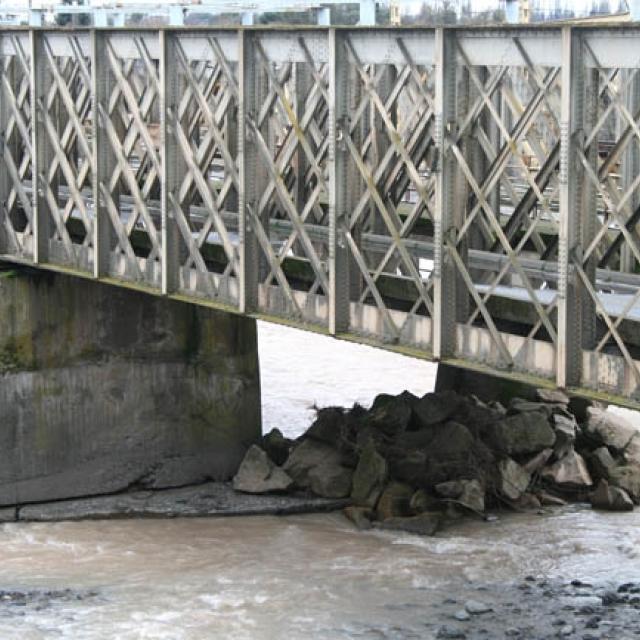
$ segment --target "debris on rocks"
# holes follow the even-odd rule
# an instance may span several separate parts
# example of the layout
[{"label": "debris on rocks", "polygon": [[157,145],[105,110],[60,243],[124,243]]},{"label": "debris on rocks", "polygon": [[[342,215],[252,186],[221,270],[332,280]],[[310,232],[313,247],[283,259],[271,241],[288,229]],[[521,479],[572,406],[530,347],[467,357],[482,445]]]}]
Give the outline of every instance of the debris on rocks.
[{"label": "debris on rocks", "polygon": [[262,447],[251,446],[233,483],[236,490],[250,493],[289,492],[312,494],[325,498],[348,498],[351,504],[343,513],[359,529],[379,528],[433,536],[449,519],[475,515],[490,520],[489,509],[537,510],[574,501],[590,501],[593,508],[620,511],[630,510],[640,502],[640,432],[623,419],[599,407],[573,402],[561,391],[541,389],[530,399],[512,398],[507,407],[450,391],[431,393],[419,398],[406,391],[396,396],[381,394],[368,410],[357,404],[352,408],[331,407],[318,410],[316,419],[304,435],[292,442],[276,429],[262,438]]}]

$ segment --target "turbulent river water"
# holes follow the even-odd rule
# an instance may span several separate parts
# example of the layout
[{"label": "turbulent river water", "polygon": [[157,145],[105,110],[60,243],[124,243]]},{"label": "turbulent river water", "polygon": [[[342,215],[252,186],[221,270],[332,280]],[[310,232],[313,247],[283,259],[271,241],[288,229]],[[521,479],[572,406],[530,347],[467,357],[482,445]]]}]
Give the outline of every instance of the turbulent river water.
[{"label": "turbulent river water", "polygon": [[[516,597],[519,610],[524,577],[534,575],[558,584],[577,579],[602,587],[640,579],[640,509],[632,514],[601,514],[579,506],[546,515],[512,515],[493,522],[465,522],[432,539],[378,531],[356,532],[339,513],[308,516],[157,520],[126,520],[41,524],[19,523],[0,526],[0,640],[52,638],[118,638],[295,640],[357,638],[376,639],[433,638],[465,599],[487,600],[498,614]],[[429,364],[358,345],[334,342],[327,338],[271,325],[260,325],[265,430],[276,426],[292,437],[309,425],[313,405],[369,403],[377,393],[408,389],[421,394],[433,387],[435,369]],[[478,638],[506,637],[495,621],[478,630]],[[617,631],[599,637],[625,637]],[[535,628],[535,608],[528,612]]]}]

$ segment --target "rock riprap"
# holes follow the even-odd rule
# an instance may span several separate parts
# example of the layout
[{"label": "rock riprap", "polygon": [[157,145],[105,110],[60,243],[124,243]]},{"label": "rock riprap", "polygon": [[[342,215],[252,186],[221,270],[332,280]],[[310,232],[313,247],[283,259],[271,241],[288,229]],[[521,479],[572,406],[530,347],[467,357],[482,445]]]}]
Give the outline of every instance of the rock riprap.
[{"label": "rock riprap", "polygon": [[572,501],[590,502],[595,509],[626,511],[640,504],[640,432],[624,419],[599,407],[581,407],[580,414],[573,414],[569,400],[562,392],[539,390],[533,401],[513,397],[507,407],[450,391],[426,394],[422,399],[406,391],[396,396],[384,394],[377,397],[369,410],[357,405],[350,409],[331,407],[318,410],[316,420],[300,438],[288,441],[278,430],[264,436],[262,447],[251,447],[236,479],[235,488],[249,492],[282,491],[311,493],[324,498],[349,498],[351,504],[344,513],[360,529],[375,527],[432,536],[446,521],[466,515],[486,516],[487,510],[506,508],[521,510],[563,505]]}]

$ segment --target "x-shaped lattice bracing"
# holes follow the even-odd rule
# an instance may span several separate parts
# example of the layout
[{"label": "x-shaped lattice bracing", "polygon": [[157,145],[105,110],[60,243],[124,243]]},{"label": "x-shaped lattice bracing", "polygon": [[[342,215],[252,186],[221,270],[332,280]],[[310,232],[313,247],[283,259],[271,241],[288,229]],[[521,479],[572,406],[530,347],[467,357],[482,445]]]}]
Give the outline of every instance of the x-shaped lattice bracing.
[{"label": "x-shaped lattice bracing", "polygon": [[[316,276],[310,290],[315,293],[319,288],[326,296],[329,289],[327,266],[323,264],[305,228],[305,224],[311,213],[319,210],[321,194],[328,194],[325,162],[327,146],[314,152],[317,136],[310,138],[310,124],[314,122],[319,102],[329,100],[325,73],[318,70],[303,41],[302,48],[306,50],[307,60],[305,66],[311,69],[312,82],[301,114],[297,113],[284,87],[284,83],[291,75],[290,69],[285,67],[280,74],[274,70],[266,52],[257,38],[255,44],[259,63],[269,82],[269,89],[259,109],[257,119],[248,118],[247,124],[268,175],[268,181],[263,192],[259,194],[258,209],[251,214],[253,223],[259,243],[269,263],[270,271],[265,281],[268,285],[274,277],[281,285],[287,281],[281,266],[295,242],[300,244]],[[298,207],[285,183],[285,176],[296,153],[301,152],[316,185],[307,197],[302,211],[298,211]],[[261,218],[267,212],[274,195],[282,209],[291,222],[293,227],[291,233],[276,254],[262,226]],[[281,111],[286,119],[285,135],[280,150],[275,155],[264,137],[261,125],[275,111]],[[288,284],[284,288],[286,296],[296,312],[301,313]]]},{"label": "x-shaped lattice bracing", "polygon": [[[475,203],[458,232],[455,240],[448,238],[447,244],[465,284],[476,305],[476,309],[467,322],[473,322],[479,313],[483,316],[504,360],[512,362],[505,345],[486,307],[486,303],[510,268],[517,273],[539,318],[554,343],[556,342],[556,332],[548,314],[553,304],[544,309],[533,289],[530,282],[518,260],[518,255],[535,232],[536,219],[526,218],[531,222],[515,248],[511,244],[500,223],[498,212],[494,211],[490,203],[490,195],[500,181],[505,184],[506,172],[510,159],[515,156],[524,170],[529,185],[547,212],[551,213],[545,198],[517,149],[517,140],[527,139],[540,155],[545,153],[544,147],[532,132],[535,119],[546,103],[552,119],[557,124],[555,97],[548,95],[558,77],[558,69],[554,68],[541,75],[532,66],[522,46],[518,43],[532,85],[533,95],[523,109],[516,104],[520,117],[510,132],[492,101],[493,92],[497,90],[505,77],[504,67],[493,73],[486,82],[482,82],[460,45],[458,49],[462,57],[466,62],[469,75],[479,95],[463,125],[450,140],[449,149],[455,155],[458,165],[475,197]],[[466,265],[459,252],[472,225],[478,216],[484,217],[484,222],[497,239],[498,245],[508,258],[482,297],[478,293]],[[459,144],[472,117],[478,118],[482,109],[486,109],[500,131],[505,142],[493,161],[484,179],[479,182],[475,177]],[[510,95],[510,102],[514,104],[514,98]]]},{"label": "x-shaped lattice bracing", "polygon": [[[232,155],[221,127],[226,113],[238,103],[238,92],[236,79],[217,41],[209,37],[209,44],[216,59],[212,72],[208,77],[203,73],[198,78],[179,41],[175,44],[181,71],[187,85],[176,116],[172,111],[169,115],[174,128],[179,148],[187,167],[187,171],[178,190],[178,197],[170,194],[175,217],[189,254],[185,266],[195,265],[197,270],[207,272],[201,250],[211,230],[215,230],[221,240],[227,260],[223,277],[238,273],[238,254],[231,241],[222,217],[222,209],[231,189],[239,190],[239,178],[235,159]],[[192,227],[181,203],[188,201],[188,195],[194,186],[208,213],[194,241]],[[210,187],[207,175],[211,163],[218,152],[222,158],[225,170],[223,183],[216,195]],[[195,130],[203,121],[207,131],[199,145],[194,147],[189,133]],[[196,114],[183,125],[188,108],[194,101],[197,106]],[[223,75],[226,82],[226,90],[216,93],[215,88]],[[214,288],[209,278],[207,287]],[[203,76],[206,80],[204,88],[202,82]]]},{"label": "x-shaped lattice bracing", "polygon": [[[140,219],[152,245],[148,261],[160,260],[161,252],[159,234],[147,205],[147,198],[154,182],[161,173],[160,159],[146,122],[154,102],[158,94],[158,80],[156,68],[148,61],[144,64],[148,83],[143,90],[127,77],[127,72],[134,66],[126,62],[123,67],[110,41],[106,40],[106,52],[109,69],[114,75],[115,85],[107,109],[103,104],[96,105],[117,165],[109,181],[109,186],[101,184],[100,188],[107,202],[107,207],[120,249],[124,252],[137,277],[142,276],[130,242],[130,236]],[[152,168],[142,189],[129,161],[129,156],[140,137],[143,141],[146,155],[149,159]],[[124,225],[121,220],[117,204],[113,199],[112,194],[120,179],[123,179],[134,201],[133,213]],[[127,128],[125,139],[121,140],[113,121],[115,112],[119,114]],[[138,51],[145,51],[144,43],[136,38]],[[127,108],[123,114],[119,106]],[[143,60],[147,60],[148,55],[142,55]]]},{"label": "x-shaped lattice bracing", "polygon": [[[376,90],[385,70],[383,64],[376,68],[363,64],[348,37],[345,42],[350,59],[364,89],[363,94],[350,122],[348,133],[344,137],[346,145],[366,187],[350,217],[347,238],[353,256],[365,281],[365,287],[360,297],[361,303],[371,294],[384,317],[388,328],[397,339],[403,327],[398,328],[389,313],[377,287],[377,282],[396,253],[400,255],[400,265],[416,288],[417,298],[404,323],[424,304],[428,313],[432,315],[433,305],[426,286],[412,257],[405,247],[404,240],[409,236],[418,220],[423,214],[432,219],[431,212],[434,182],[432,178],[421,177],[417,164],[423,160],[424,155],[414,156],[415,149],[425,149],[417,144],[426,138],[431,138],[430,129],[433,118],[433,98],[426,88],[426,77],[415,65],[401,39],[396,41],[405,61],[386,96],[382,98]],[[371,201],[379,213],[392,240],[391,245],[373,271],[369,267],[366,260],[353,235]],[[390,143],[384,155],[374,169],[369,168],[366,157],[374,132],[370,132],[360,148],[353,138],[360,119],[369,109],[371,104],[383,123],[384,131]],[[396,204],[388,195],[391,185],[390,176],[397,180],[404,175],[404,191],[412,185],[419,198],[403,222],[396,209]],[[401,125],[394,124],[391,114],[401,95],[407,95],[409,85],[414,91],[410,100],[411,108]]]},{"label": "x-shaped lattice bracing", "polygon": [[[13,245],[21,251],[25,248],[12,225],[9,214],[19,201],[27,220],[27,225],[22,233],[23,237],[31,235],[33,227],[32,202],[24,184],[25,178],[31,168],[32,160],[31,137],[30,84],[30,63],[19,38],[15,35],[10,37],[14,55],[6,56],[3,62],[2,85],[3,97],[7,102],[10,112],[4,136],[3,155],[4,164],[11,180],[11,188],[4,205],[6,215],[3,216],[4,226]],[[13,86],[9,78],[10,65],[14,65],[14,74],[20,77],[18,86]],[[16,147],[21,157],[14,157],[12,151]],[[16,144],[7,144],[12,141]]]},{"label": "x-shaped lattice bracing", "polygon": [[[45,125],[48,138],[55,155],[50,167],[45,168],[46,174],[39,177],[45,186],[45,196],[59,237],[72,264],[76,263],[76,253],[69,233],[65,225],[75,206],[78,211],[86,231],[83,245],[88,246],[92,238],[92,222],[84,196],[81,191],[85,184],[86,176],[79,175],[76,167],[72,166],[69,153],[73,145],[77,143],[84,157],[84,165],[91,166],[92,152],[82,121],[88,113],[90,105],[90,92],[85,83],[76,99],[72,97],[69,87],[80,75],[80,65],[77,60],[66,58],[62,60],[62,72],[46,38],[44,39],[44,50],[48,69],[53,78],[51,93],[63,106],[68,119],[61,136],[58,132],[58,125],[53,119],[50,112],[41,101],[37,106]],[[58,186],[52,186],[59,169],[63,173],[70,195],[61,214],[58,202]],[[77,53],[79,49],[75,48],[73,53]],[[69,73],[68,66],[72,67]]]}]

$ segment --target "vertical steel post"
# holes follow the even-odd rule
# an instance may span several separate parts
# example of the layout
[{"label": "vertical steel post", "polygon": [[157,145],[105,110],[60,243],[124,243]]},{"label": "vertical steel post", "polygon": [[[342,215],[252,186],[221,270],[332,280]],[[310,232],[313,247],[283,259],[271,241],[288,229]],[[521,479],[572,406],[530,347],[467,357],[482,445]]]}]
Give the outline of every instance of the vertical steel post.
[{"label": "vertical steel post", "polygon": [[[92,160],[92,185],[94,209],[94,228],[93,247],[94,251],[93,274],[96,279],[110,274],[110,254],[115,242],[115,234],[109,218],[106,199],[102,190],[109,191],[109,183],[117,162],[107,135],[104,119],[110,117],[109,104],[115,80],[109,68],[109,63],[105,55],[107,33],[93,30],[91,36],[91,61],[93,109],[92,118],[93,155]],[[110,193],[118,208],[119,199],[117,191]]]},{"label": "vertical steel post", "polygon": [[[630,187],[640,172],[640,152],[635,141],[627,145],[623,155],[621,170],[621,185],[624,193]],[[627,83],[624,95],[625,106],[631,114],[637,114],[640,107],[640,79],[635,70],[625,69],[622,73],[623,82]],[[620,272],[635,273],[635,258],[630,246],[625,242],[620,249]],[[639,199],[637,187],[626,203],[632,215],[637,207]],[[626,128],[627,124],[625,121],[622,128]]]},{"label": "vertical steel post", "polygon": [[[225,141],[231,157],[237,161],[238,155],[239,123],[238,104],[232,100],[228,106],[225,117]],[[225,210],[232,212],[239,212],[239,193],[235,185],[230,190],[224,204]],[[224,169],[226,179],[229,168],[225,166]]]},{"label": "vertical steel post", "polygon": [[581,256],[582,222],[581,172],[576,151],[583,141],[584,75],[581,34],[573,31],[571,27],[563,27],[562,32],[561,111],[561,149],[559,187],[559,208],[560,218],[559,233],[558,332],[556,382],[559,387],[564,388],[578,384],[580,380],[582,360],[582,318],[581,289],[576,271],[572,264],[573,260]]},{"label": "vertical steel post", "polygon": [[349,326],[349,288],[350,284],[349,269],[349,254],[346,237],[348,221],[347,198],[349,152],[343,138],[349,134],[348,88],[349,68],[342,32],[331,29],[329,33],[329,212],[330,219],[329,228],[330,237],[329,242],[330,275],[329,284],[329,330],[332,335],[346,331]]},{"label": "vertical steel post", "polygon": [[438,156],[435,195],[434,267],[433,271],[434,285],[433,354],[436,359],[445,358],[454,354],[456,339],[456,283],[457,277],[455,265],[447,255],[447,243],[455,232],[454,192],[455,186],[455,168],[454,159],[448,149],[447,132],[455,122],[456,73],[455,32],[444,28],[437,28],[435,38],[436,47],[435,58],[435,140]]},{"label": "vertical steel post", "polygon": [[49,244],[51,232],[51,212],[46,197],[48,172],[54,158],[54,152],[48,137],[45,121],[45,116],[47,112],[47,97],[51,88],[52,80],[51,74],[47,72],[46,58],[43,46],[44,33],[36,30],[30,30],[30,82],[32,133],[32,190],[33,212],[34,250],[34,262],[39,263],[47,262],[49,253]]},{"label": "vertical steel post", "polygon": [[[304,115],[306,99],[308,93],[311,85],[311,74],[305,62],[299,62],[295,64],[294,74],[295,86],[295,112],[299,124]],[[296,182],[295,189],[295,199],[298,212],[301,213],[306,202],[307,186],[305,182],[306,175],[308,168],[308,162],[304,151],[301,145],[298,145],[293,162]]]},{"label": "vertical steel post", "polygon": [[248,132],[247,119],[257,120],[259,107],[257,102],[256,81],[257,72],[256,55],[252,31],[241,29],[239,33],[239,64],[238,157],[240,188],[239,199],[239,235],[240,265],[239,308],[242,313],[254,312],[258,305],[258,285],[259,247],[249,209],[255,210],[258,204],[256,172],[258,163],[258,151],[253,132]]},{"label": "vertical steel post", "polygon": [[186,164],[179,148],[177,129],[182,126],[178,111],[185,84],[181,81],[177,61],[176,46],[177,33],[165,30],[160,30],[160,118],[162,175],[161,180],[162,288],[163,295],[177,291],[180,285],[180,234],[176,218],[179,213],[174,210],[174,202],[181,207],[185,204],[179,199],[179,189],[186,172]]},{"label": "vertical steel post", "polygon": [[[10,224],[8,206],[8,200],[11,182],[8,169],[5,162],[5,154],[10,154],[10,142],[7,129],[10,117],[10,109],[8,97],[6,93],[5,85],[6,67],[0,64],[0,254],[8,253],[8,242],[6,229],[5,227]],[[12,80],[9,76],[6,80]]]}]

